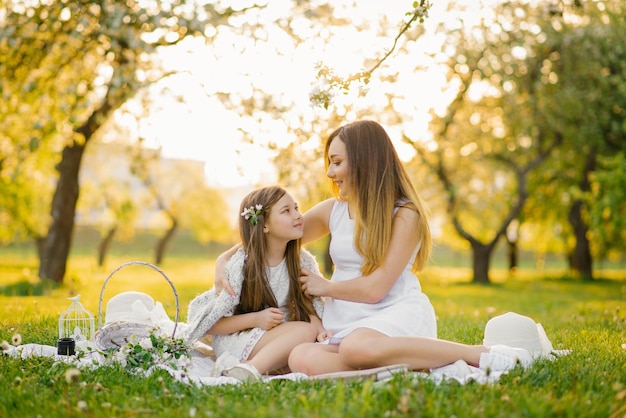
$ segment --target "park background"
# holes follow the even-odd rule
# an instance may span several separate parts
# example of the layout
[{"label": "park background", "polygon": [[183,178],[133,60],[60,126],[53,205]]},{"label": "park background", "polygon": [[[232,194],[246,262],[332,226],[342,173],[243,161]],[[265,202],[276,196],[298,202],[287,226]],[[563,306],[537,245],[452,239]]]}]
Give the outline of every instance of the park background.
[{"label": "park background", "polygon": [[[384,388],[335,384],[258,388],[254,395],[239,388],[206,391],[168,384],[165,406],[139,399],[144,392],[160,392],[164,384],[157,377],[140,382],[117,371],[108,376],[84,373],[85,384],[106,386],[105,394],[64,386],[62,371],[48,363],[26,363],[4,359],[2,377],[15,390],[2,392],[2,413],[13,414],[53,411],[53,415],[82,413],[76,402],[86,399],[93,416],[190,413],[198,404],[213,412],[230,408],[244,415],[339,415],[404,415],[541,416],[625,416],[624,404],[626,264],[626,28],[622,1],[499,1],[383,2],[374,1],[100,2],[95,1],[0,2],[0,300],[2,307],[0,339],[10,341],[16,332],[27,342],[55,344],[57,319],[74,294],[97,315],[98,294],[110,272],[120,264],[139,259],[160,266],[175,282],[181,300],[176,304],[167,285],[141,269],[121,273],[106,290],[111,295],[124,290],[142,290],[163,301],[170,315],[177,304],[184,318],[189,300],[212,284],[214,257],[235,242],[239,200],[255,186],[278,183],[290,190],[305,210],[330,194],[322,163],[323,141],[336,126],[358,119],[375,119],[386,128],[431,211],[435,245],[432,261],[419,278],[437,309],[441,337],[478,344],[486,320],[510,309],[541,321],[556,347],[574,349],[570,357],[526,373],[516,373],[495,388],[480,388],[481,400],[475,403],[475,387],[438,387],[404,378]],[[327,272],[326,241],[309,245]],[[286,397],[280,406],[268,406],[264,400],[279,388]],[[119,400],[120,391],[137,395]]]}]

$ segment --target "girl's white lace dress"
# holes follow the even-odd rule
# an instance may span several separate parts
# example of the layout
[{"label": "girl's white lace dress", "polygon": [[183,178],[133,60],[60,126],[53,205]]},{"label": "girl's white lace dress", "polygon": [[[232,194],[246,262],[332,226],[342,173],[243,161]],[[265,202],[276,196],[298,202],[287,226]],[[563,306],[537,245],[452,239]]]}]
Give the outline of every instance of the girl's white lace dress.
[{"label": "girl's white lace dress", "polygon": [[[183,329],[183,336],[192,341],[202,338],[211,327],[222,317],[233,315],[235,308],[239,302],[244,278],[242,272],[245,255],[243,249],[239,249],[228,262],[226,266],[226,273],[230,284],[235,293],[233,297],[224,290],[217,294],[213,288],[195,297],[189,304],[188,317],[188,326]],[[217,357],[226,352],[236,357],[241,361],[246,360],[254,347],[266,331],[259,328],[255,328],[230,335],[213,336],[212,345]],[[269,275],[270,286],[276,298],[279,307],[286,313],[286,305],[289,288],[289,280],[286,264],[284,260],[278,266],[270,268]],[[307,250],[301,249],[301,266],[319,275],[319,268],[315,259]],[[313,306],[317,314],[321,317],[323,310],[323,300],[319,298],[312,298]]]},{"label": "girl's white lace dress", "polygon": [[[217,335],[213,336],[212,345],[216,355],[218,357],[225,352],[228,352],[242,361],[246,360],[255,346],[266,331],[260,328],[254,328],[249,330],[227,335]],[[289,279],[285,259],[278,266],[269,268],[269,280],[270,286],[275,296],[278,305],[288,319],[288,312],[286,308],[287,300],[289,289]],[[230,316],[234,314],[234,307],[224,316]]]}]

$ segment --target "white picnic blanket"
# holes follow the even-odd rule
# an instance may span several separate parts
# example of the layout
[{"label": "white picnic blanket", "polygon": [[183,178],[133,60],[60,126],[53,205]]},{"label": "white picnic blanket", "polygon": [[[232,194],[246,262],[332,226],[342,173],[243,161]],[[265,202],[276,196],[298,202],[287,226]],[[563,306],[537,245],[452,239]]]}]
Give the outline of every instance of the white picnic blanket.
[{"label": "white picnic blanket", "polygon": [[[183,383],[210,386],[240,383],[237,379],[225,376],[211,377],[216,361],[193,349],[191,357],[175,367],[165,364],[160,364],[147,370],[137,369],[137,373],[143,373],[148,376],[156,369],[161,369],[166,371],[175,379]],[[86,342],[78,342],[76,348],[77,352],[84,350],[82,355],[66,356],[57,354],[57,347],[38,344],[25,344],[9,348],[4,354],[24,359],[35,356],[53,357],[57,361],[80,368],[96,368],[106,364],[107,360],[102,353],[94,350],[88,351],[88,341]],[[434,369],[429,372],[409,372],[399,369],[416,377],[422,377],[433,381],[438,384],[451,381],[455,381],[461,384],[476,382],[480,384],[489,384],[497,382],[506,372],[493,372],[487,373],[483,370],[469,365],[462,359],[452,364]],[[297,381],[310,379],[307,375],[300,373],[289,373],[284,375],[262,376],[263,381],[282,379]],[[567,350],[555,351],[553,358],[567,354]],[[344,377],[341,373],[335,374],[334,378],[341,378],[350,376],[350,371]],[[360,371],[360,377],[368,378],[367,370]],[[387,374],[385,378],[376,380],[383,381],[391,378],[391,374]]]},{"label": "white picnic blanket", "polygon": [[[438,384],[448,381],[455,381],[461,384],[472,382],[487,384],[496,382],[507,372],[485,371],[467,364],[462,359],[452,364],[434,369],[429,372],[409,372],[406,367],[390,368],[391,372],[387,373],[368,373],[368,369],[356,372],[334,373],[328,378],[369,378],[373,377],[380,381],[388,380],[396,371],[430,379]],[[133,368],[133,372],[149,375],[156,369],[166,370],[173,378],[184,383],[210,386],[228,384],[239,384],[240,381],[232,377],[221,376],[217,377],[212,376],[216,361],[205,354],[206,350],[193,349],[190,357],[182,357],[178,360],[156,365],[146,370]],[[37,344],[23,344],[16,346],[10,346],[4,350],[4,354],[24,359],[35,356],[53,357],[56,361],[63,362],[78,368],[97,368],[111,362],[111,357],[107,358],[102,351],[94,349],[95,345],[93,341],[76,341],[76,351],[80,355],[66,356],[57,354],[57,347],[53,346]],[[163,334],[173,335],[183,334],[188,325],[184,323],[176,323],[170,319],[161,305],[158,301],[148,315],[154,329],[158,330]],[[262,376],[263,381],[269,381],[277,379],[285,379],[295,381],[310,379],[308,375],[301,373],[289,373],[284,375]],[[551,360],[569,353],[569,350],[553,350],[549,356],[543,356]],[[320,377],[311,377],[312,380]]]}]

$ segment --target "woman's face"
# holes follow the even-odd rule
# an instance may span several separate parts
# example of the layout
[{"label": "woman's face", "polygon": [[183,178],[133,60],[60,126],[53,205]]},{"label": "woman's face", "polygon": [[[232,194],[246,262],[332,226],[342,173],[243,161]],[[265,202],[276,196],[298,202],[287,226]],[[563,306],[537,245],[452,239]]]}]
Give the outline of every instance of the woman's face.
[{"label": "woman's face", "polygon": [[327,175],[338,187],[340,196],[347,199],[350,189],[348,179],[348,173],[349,169],[345,143],[338,137],[335,137],[330,144],[328,150],[329,167],[328,168]]}]

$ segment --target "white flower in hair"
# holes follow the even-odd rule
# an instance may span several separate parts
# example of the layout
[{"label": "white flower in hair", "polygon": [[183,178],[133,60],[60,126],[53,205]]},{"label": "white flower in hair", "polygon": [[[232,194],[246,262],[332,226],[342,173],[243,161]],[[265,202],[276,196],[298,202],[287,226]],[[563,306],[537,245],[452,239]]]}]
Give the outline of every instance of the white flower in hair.
[{"label": "white flower in hair", "polygon": [[263,205],[259,204],[256,204],[256,205],[245,208],[241,214],[242,218],[243,216],[245,220],[250,220],[250,221],[252,225],[256,225],[258,222],[258,216],[262,214],[262,211]]}]

